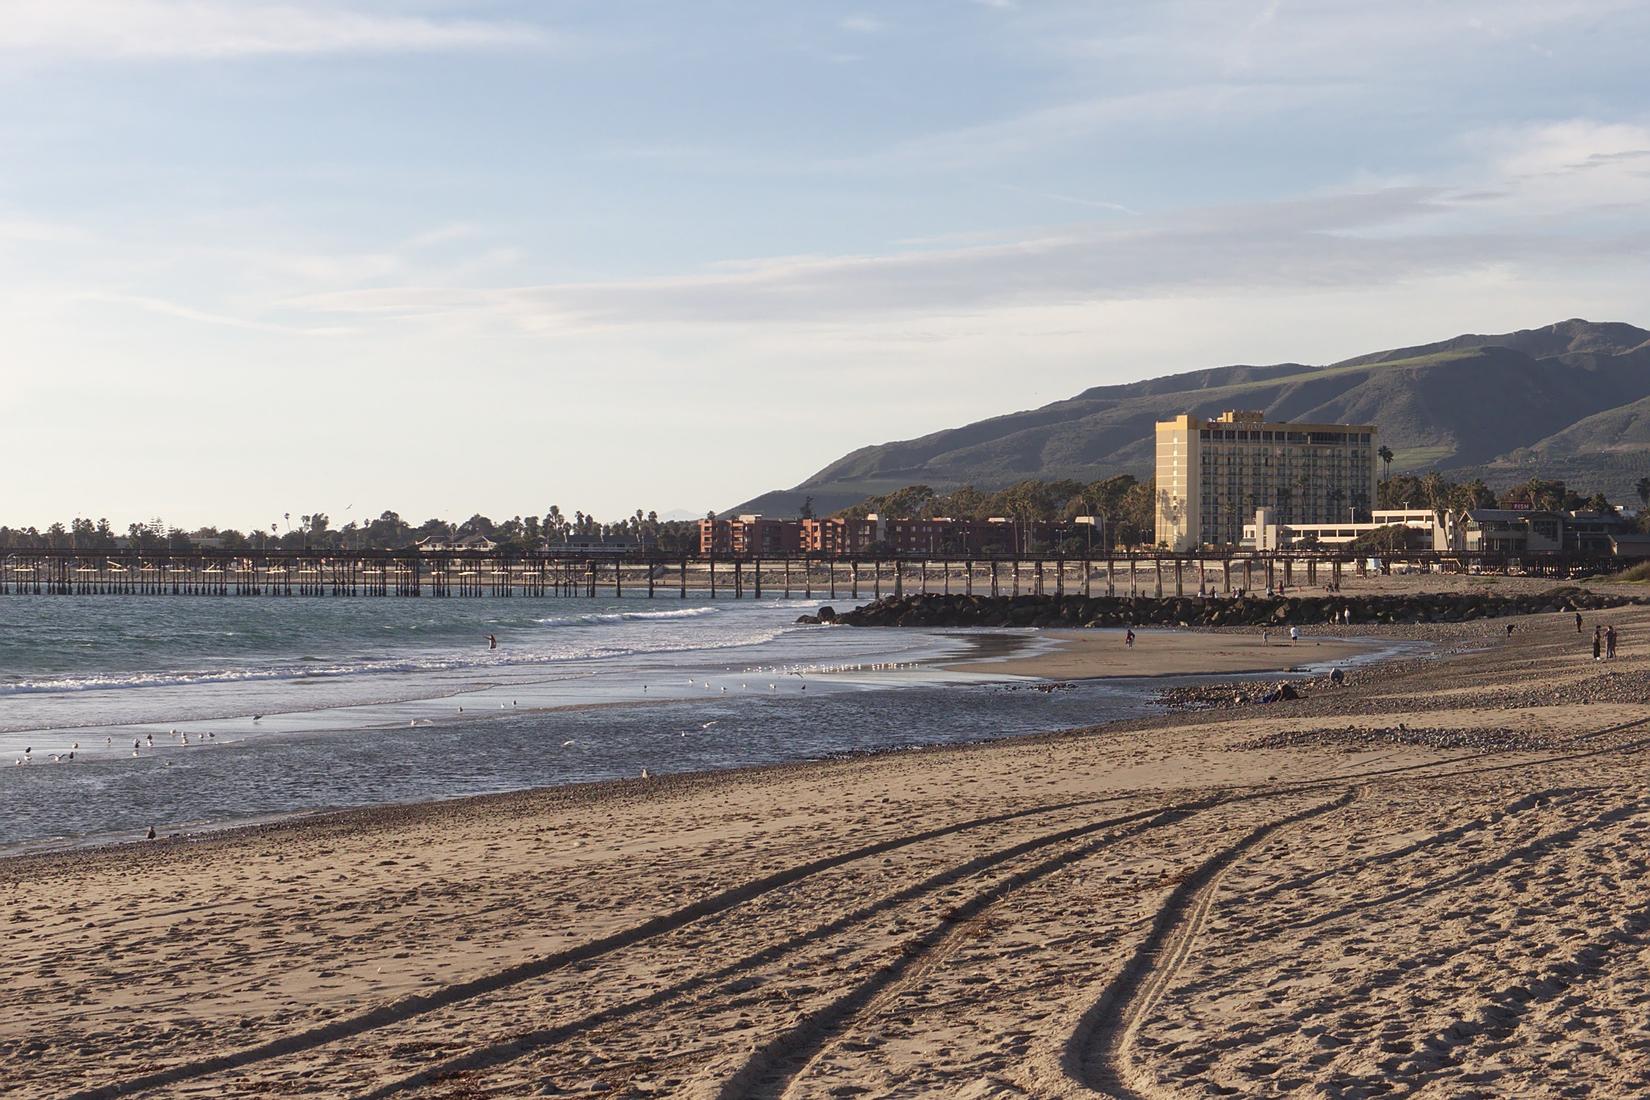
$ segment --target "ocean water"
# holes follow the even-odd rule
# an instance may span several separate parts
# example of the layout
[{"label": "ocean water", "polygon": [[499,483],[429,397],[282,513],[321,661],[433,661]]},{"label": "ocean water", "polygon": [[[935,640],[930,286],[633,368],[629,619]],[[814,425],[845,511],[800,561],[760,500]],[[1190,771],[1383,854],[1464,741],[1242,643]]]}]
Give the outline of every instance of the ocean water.
[{"label": "ocean water", "polygon": [[841,628],[796,625],[794,618],[818,603],[775,600],[353,598],[31,596],[0,598],[0,852],[48,847],[229,824],[290,813],[459,796],[593,780],[760,764],[925,744],[979,740],[1078,726],[1146,712],[1161,681],[1091,681],[1053,692],[1030,691],[999,674],[946,672],[940,666],[991,644],[1046,645],[1028,632]]}]

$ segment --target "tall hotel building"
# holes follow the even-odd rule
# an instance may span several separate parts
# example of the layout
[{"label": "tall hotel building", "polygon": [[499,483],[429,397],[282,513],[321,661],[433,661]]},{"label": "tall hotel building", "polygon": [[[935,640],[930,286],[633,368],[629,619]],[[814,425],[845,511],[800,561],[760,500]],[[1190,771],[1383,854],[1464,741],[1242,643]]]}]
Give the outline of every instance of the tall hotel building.
[{"label": "tall hotel building", "polygon": [[1245,523],[1256,523],[1256,512],[1265,511],[1264,522],[1301,525],[1339,522],[1370,511],[1376,500],[1378,459],[1375,426],[1265,422],[1262,412],[1228,411],[1213,420],[1185,414],[1156,424],[1156,542],[1178,552],[1209,545],[1239,545]]}]

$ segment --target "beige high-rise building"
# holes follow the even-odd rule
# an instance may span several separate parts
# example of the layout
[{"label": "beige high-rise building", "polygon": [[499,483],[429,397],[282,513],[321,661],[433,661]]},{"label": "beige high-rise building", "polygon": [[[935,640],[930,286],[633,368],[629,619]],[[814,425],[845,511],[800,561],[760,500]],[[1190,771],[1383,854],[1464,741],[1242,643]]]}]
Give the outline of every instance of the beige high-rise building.
[{"label": "beige high-rise building", "polygon": [[1245,523],[1254,523],[1256,510],[1267,509],[1269,522],[1287,524],[1334,523],[1370,511],[1376,502],[1378,458],[1375,426],[1266,422],[1262,412],[1228,411],[1213,420],[1187,414],[1156,424],[1156,542],[1178,552],[1206,545],[1238,545]]}]

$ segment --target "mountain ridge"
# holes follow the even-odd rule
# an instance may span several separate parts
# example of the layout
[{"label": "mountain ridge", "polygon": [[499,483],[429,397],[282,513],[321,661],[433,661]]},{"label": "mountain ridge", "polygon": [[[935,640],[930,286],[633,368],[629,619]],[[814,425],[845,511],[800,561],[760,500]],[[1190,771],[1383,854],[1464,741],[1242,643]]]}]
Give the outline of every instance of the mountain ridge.
[{"label": "mountain ridge", "polygon": [[1629,497],[1636,479],[1650,472],[1650,332],[1627,323],[1572,319],[1504,334],[1464,334],[1431,343],[1373,352],[1327,364],[1241,364],[1200,369],[1127,383],[1096,386],[1039,408],[1007,413],[919,437],[856,448],[790,489],[767,492],[730,510],[794,514],[810,496],[817,512],[830,512],[915,482],[946,490],[966,484],[989,490],[1028,478],[1094,479],[1126,472],[1143,478],[1152,472],[1155,421],[1185,412],[1209,417],[1229,408],[1259,409],[1275,420],[1374,423],[1395,453],[1394,472],[1428,469],[1483,477],[1494,486],[1513,484],[1554,466],[1618,498]]}]

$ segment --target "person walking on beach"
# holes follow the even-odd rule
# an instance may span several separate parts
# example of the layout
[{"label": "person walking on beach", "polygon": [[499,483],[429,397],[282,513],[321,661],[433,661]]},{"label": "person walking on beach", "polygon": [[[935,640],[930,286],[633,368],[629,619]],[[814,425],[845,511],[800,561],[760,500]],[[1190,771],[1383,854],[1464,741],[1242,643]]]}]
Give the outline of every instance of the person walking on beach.
[{"label": "person walking on beach", "polygon": [[1583,633],[1583,616],[1579,611],[1575,613],[1575,617],[1576,633]]},{"label": "person walking on beach", "polygon": [[1289,634],[1291,646],[1297,644],[1299,639],[1299,632],[1298,627],[1291,625]]},{"label": "person walking on beach", "polygon": [[1614,625],[1605,628],[1605,647],[1606,659],[1612,660],[1616,657],[1617,643],[1617,634]]},{"label": "person walking on beach", "polygon": [[488,634],[486,637],[488,642],[489,650],[496,650],[497,646],[496,636],[492,634]]},{"label": "person walking on beach", "polygon": [[1132,650],[1135,643],[1135,633],[1131,627],[1127,629],[1125,637],[1125,647]]},{"label": "person walking on beach", "polygon": [[1263,629],[1262,636],[1263,645],[1269,644],[1270,633],[1268,629]]},{"label": "person walking on beach", "polygon": [[1596,624],[1592,642],[1592,648],[1593,660],[1598,661],[1601,657],[1602,633],[1602,627]]}]

